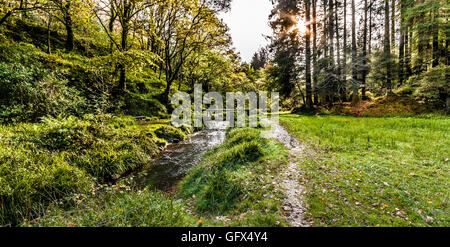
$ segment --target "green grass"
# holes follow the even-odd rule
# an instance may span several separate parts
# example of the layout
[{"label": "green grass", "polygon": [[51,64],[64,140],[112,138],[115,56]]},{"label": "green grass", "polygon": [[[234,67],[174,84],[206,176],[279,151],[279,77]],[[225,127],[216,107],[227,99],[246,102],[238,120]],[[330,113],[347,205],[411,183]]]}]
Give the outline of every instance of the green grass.
[{"label": "green grass", "polygon": [[131,117],[106,115],[100,116],[87,115],[82,118],[71,117],[56,119],[44,118],[43,123],[24,123],[13,125],[0,125],[0,225],[10,224],[15,225],[26,219],[31,219],[42,214],[45,208],[52,202],[69,198],[75,194],[86,195],[96,190],[96,186],[115,179],[124,174],[148,164],[152,158],[158,154],[167,141],[157,137],[156,131],[162,128],[168,129],[177,133],[177,137],[184,138],[185,134],[179,130],[172,127],[168,127],[163,120],[157,123],[137,122]]},{"label": "green grass", "polygon": [[225,143],[209,151],[203,158],[202,162],[187,175],[180,184],[180,194],[186,201],[190,202],[196,213],[204,219],[206,225],[219,226],[278,226],[287,225],[280,213],[282,193],[276,189],[273,183],[280,170],[286,163],[287,154],[282,145],[268,140],[261,137],[260,129],[244,128],[242,129],[233,129],[227,133],[227,137]]},{"label": "green grass", "polygon": [[443,116],[429,116],[421,118],[359,118],[339,116],[309,116],[285,115],[280,118],[281,123],[302,142],[306,143],[312,155],[304,160],[299,160],[299,167],[306,175],[299,180],[307,186],[308,215],[318,226],[450,226],[449,192],[450,184],[450,165],[448,160],[450,156],[450,118]]},{"label": "green grass", "polygon": [[152,227],[173,227],[196,226],[198,219],[188,213],[183,203],[168,196],[160,192],[151,191],[146,189],[142,190],[134,190],[122,184],[104,188],[107,191],[101,191],[87,197],[75,197],[68,203],[61,205],[53,205],[47,209],[45,216],[23,224],[24,226],[61,227],[67,226],[78,227]]},{"label": "green grass", "polygon": [[146,189],[142,190],[127,185],[133,183],[131,178],[122,181],[116,186],[107,186],[90,194],[73,196],[60,203],[55,203],[46,209],[44,216],[31,221],[26,221],[23,226],[174,226],[283,226],[288,225],[282,216],[281,207],[281,192],[276,189],[274,183],[277,173],[285,164],[287,154],[281,145],[262,138],[259,129],[246,128],[229,130],[225,143],[208,152],[203,158],[202,162],[183,179],[180,185],[180,193],[173,195],[164,194]]}]

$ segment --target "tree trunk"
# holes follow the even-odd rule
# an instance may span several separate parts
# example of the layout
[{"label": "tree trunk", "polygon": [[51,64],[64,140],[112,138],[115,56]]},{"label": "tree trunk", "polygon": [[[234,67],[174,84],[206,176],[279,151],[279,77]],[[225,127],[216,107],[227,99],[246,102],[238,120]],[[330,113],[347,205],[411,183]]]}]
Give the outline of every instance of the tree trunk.
[{"label": "tree trunk", "polygon": [[[425,38],[429,37],[425,32],[423,27],[419,27],[419,29],[417,33],[418,41],[417,48],[418,52],[423,53],[425,50],[426,44],[430,41]],[[424,69],[424,65],[423,56],[417,56],[416,63],[415,61],[414,68],[414,73],[416,74],[420,74]],[[415,22],[422,24],[425,20],[425,14],[421,11],[415,18]],[[418,0],[418,4],[420,5],[424,3],[424,0]],[[412,41],[411,38],[410,41]]]},{"label": "tree trunk", "polygon": [[368,70],[367,67],[367,34],[368,10],[368,0],[364,0],[364,18],[363,37],[363,53],[362,55],[363,63],[362,80],[362,99],[366,101],[366,79]]},{"label": "tree trunk", "polygon": [[400,5],[400,33],[399,52],[399,67],[398,74],[399,82],[399,86],[403,84],[404,78],[405,68],[404,70],[405,64],[404,58],[405,38],[405,27],[404,18],[405,4],[405,0],[401,0]]},{"label": "tree trunk", "polygon": [[329,11],[328,15],[329,25],[329,46],[330,52],[329,56],[331,61],[331,65],[334,66],[334,31],[335,33],[334,26],[334,13],[333,15],[334,8],[333,4],[334,4],[333,0],[329,0]]},{"label": "tree trunk", "polygon": [[390,53],[390,39],[389,14],[390,16],[389,7],[389,0],[384,0],[385,6],[384,10],[385,14],[385,18],[384,37],[384,59],[386,71],[385,85],[389,92],[390,90],[391,92],[391,75],[390,58],[391,54]]},{"label": "tree trunk", "polygon": [[410,32],[410,27],[409,29],[408,24],[407,22],[405,29],[405,70],[405,74],[406,78],[409,78],[412,74],[411,56],[412,50],[412,32]]},{"label": "tree trunk", "polygon": [[372,0],[370,1],[369,14],[369,33],[368,50],[368,54],[371,55],[372,51],[372,24],[373,26],[372,21],[372,14],[373,4]]},{"label": "tree trunk", "polygon": [[439,27],[437,17],[437,12],[434,8],[432,12],[433,17],[432,30],[432,67],[434,67],[438,66],[439,62],[440,55],[439,44],[438,35],[439,31]]},{"label": "tree trunk", "polygon": [[51,14],[49,14],[47,28],[47,53],[50,54],[51,54],[51,24],[52,18]]},{"label": "tree trunk", "polygon": [[69,52],[73,50],[74,46],[74,39],[73,26],[73,22],[70,11],[71,5],[70,1],[69,3],[68,1],[65,6],[63,8],[64,21],[64,25],[66,29],[66,33],[67,35],[65,47],[67,52]]},{"label": "tree trunk", "polygon": [[318,105],[318,98],[317,85],[318,75],[317,54],[317,15],[316,11],[317,0],[313,0],[312,2],[313,6],[312,14],[313,22],[313,69],[313,88],[314,100],[314,104]]},{"label": "tree trunk", "polygon": [[311,36],[310,11],[311,4],[310,0],[305,0],[305,8],[306,12],[305,17],[306,28],[305,39],[305,59],[306,63],[305,67],[306,79],[306,107],[309,111],[310,110],[312,109],[312,105],[311,84],[311,50],[310,48]]},{"label": "tree trunk", "polygon": [[395,14],[396,10],[395,5],[396,1],[395,0],[391,0],[391,7],[392,11],[391,18],[391,42],[390,42],[392,46],[395,46]]},{"label": "tree trunk", "polygon": [[337,63],[337,67],[336,72],[338,80],[338,90],[337,94],[340,95],[342,91],[342,81],[343,81],[341,77],[341,69],[342,69],[340,57],[340,43],[339,28],[338,9],[338,1],[336,0],[334,4],[335,8],[334,15],[335,23],[334,28],[335,26],[336,42],[336,49]]},{"label": "tree trunk", "polygon": [[13,11],[10,11],[6,13],[2,18],[1,20],[0,18],[0,25],[2,25],[8,18],[9,17],[11,16],[12,12]]},{"label": "tree trunk", "polygon": [[[108,30],[110,33],[111,35],[114,31],[114,23],[117,16],[114,12],[113,8],[111,8],[110,13],[111,16],[109,20]],[[110,45],[109,50],[110,48],[110,53],[113,53],[114,49],[114,44],[112,40],[110,40]]]},{"label": "tree trunk", "polygon": [[66,28],[67,38],[65,47],[68,52],[72,51],[74,47],[74,35],[72,25],[72,20],[69,16],[66,20],[66,24],[65,26]]},{"label": "tree trunk", "polygon": [[[119,89],[122,93],[125,92],[126,88],[126,72],[125,65],[121,64],[119,66],[120,77],[119,75]],[[125,23],[122,23],[121,45],[122,52],[127,50],[127,40],[129,27],[127,22],[123,22]]]},{"label": "tree trunk", "polygon": [[[28,9],[28,1],[26,0],[24,0],[23,4],[25,9]],[[23,17],[24,18],[28,18],[28,13],[29,12],[25,11],[24,10],[22,18]]]},{"label": "tree trunk", "polygon": [[343,35],[343,63],[342,61],[343,66],[342,71],[343,69],[343,77],[341,91],[341,97],[342,101],[346,101],[346,95],[347,75],[347,17],[347,2],[348,1],[344,0],[344,21],[343,26],[344,24]]},{"label": "tree trunk", "polygon": [[353,102],[358,102],[359,98],[358,94],[359,84],[357,80],[357,60],[356,62],[357,56],[356,35],[356,29],[355,4],[355,0],[351,1],[352,21],[352,73],[353,93]]},{"label": "tree trunk", "polygon": [[446,110],[447,114],[450,114],[450,95],[447,94],[446,99]]},{"label": "tree trunk", "polygon": [[327,4],[327,0],[323,0],[323,34],[324,40],[323,44],[324,50],[324,58],[327,58],[328,56],[328,23]]},{"label": "tree trunk", "polygon": [[168,107],[170,106],[169,101],[170,101],[169,98],[170,91],[171,85],[172,85],[174,80],[170,79],[165,81],[167,81],[167,83],[166,87],[162,95],[161,99],[161,103]]}]

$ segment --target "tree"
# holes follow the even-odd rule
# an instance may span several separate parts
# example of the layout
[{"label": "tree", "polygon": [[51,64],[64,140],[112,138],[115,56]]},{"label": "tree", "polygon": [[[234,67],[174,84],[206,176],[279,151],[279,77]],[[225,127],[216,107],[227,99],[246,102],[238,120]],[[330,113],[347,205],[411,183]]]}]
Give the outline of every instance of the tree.
[{"label": "tree", "polygon": [[66,41],[65,45],[66,51],[71,52],[74,48],[74,37],[73,24],[74,26],[73,16],[77,13],[80,8],[82,8],[85,3],[81,0],[49,0],[53,5],[49,8],[53,8],[56,10],[55,17],[58,20],[63,24],[66,30]]},{"label": "tree", "polygon": [[43,8],[46,2],[46,0],[11,0],[4,2],[0,2],[0,13],[5,13],[0,19],[0,25],[1,25],[10,17],[14,14],[17,13],[22,13],[22,16],[26,16],[27,12],[36,10],[41,9]]},{"label": "tree", "polygon": [[346,101],[346,97],[347,73],[347,53],[348,49],[347,44],[347,2],[348,1],[344,0],[343,5],[344,10],[343,11],[344,15],[343,28],[343,65],[342,70],[343,74],[342,78],[341,95],[341,99],[342,101]]},{"label": "tree", "polygon": [[363,32],[363,45],[362,58],[363,62],[362,77],[362,86],[361,84],[362,92],[362,99],[365,100],[366,98],[366,80],[368,69],[366,68],[367,64],[367,27],[368,19],[367,21],[368,13],[368,0],[364,0],[364,18],[363,23],[364,21]]},{"label": "tree", "polygon": [[318,52],[317,45],[317,0],[313,0],[312,3],[312,18],[313,34],[312,32],[313,40],[313,55],[312,53],[313,59],[313,84],[314,104],[318,105],[318,76],[319,70],[318,72],[317,56]]},{"label": "tree", "polygon": [[392,46],[395,46],[395,37],[396,29],[395,31],[396,11],[396,0],[391,0],[391,32],[390,30],[391,36],[391,40],[390,42]]},{"label": "tree", "polygon": [[201,52],[204,47],[212,48],[229,44],[229,39],[226,33],[226,28],[217,17],[209,1],[203,0],[169,0],[157,6],[158,10],[163,15],[155,16],[156,19],[162,17],[164,25],[161,26],[162,29],[160,38],[163,44],[161,58],[162,56],[162,68],[165,74],[166,87],[164,91],[161,95],[161,101],[169,107],[169,96],[171,87],[173,83],[178,77],[187,59],[193,54],[197,52]]},{"label": "tree", "polygon": [[336,0],[334,5],[335,7],[334,16],[335,24],[336,44],[336,50],[337,62],[336,75],[338,82],[338,86],[337,84],[338,90],[342,94],[342,88],[343,81],[341,75],[341,71],[342,67],[340,57],[340,51],[341,53],[340,46],[340,42],[339,27],[338,8],[338,1]]},{"label": "tree", "polygon": [[256,70],[264,68],[268,61],[268,56],[267,52],[265,48],[261,48],[260,50],[253,55],[251,63],[251,67]]},{"label": "tree", "polygon": [[405,36],[406,26],[404,21],[404,17],[405,5],[406,0],[400,0],[400,32],[399,53],[399,67],[398,71],[399,85],[403,84],[405,73],[405,45]]},{"label": "tree", "polygon": [[282,97],[288,97],[292,95],[296,88],[298,93],[302,96],[303,103],[307,103],[302,90],[298,83],[298,77],[301,70],[299,62],[303,57],[301,54],[301,44],[304,43],[297,30],[293,28],[296,24],[295,18],[300,12],[297,0],[278,0],[274,2],[274,7],[269,18],[270,18],[270,24],[274,32],[269,48],[272,54],[272,65],[268,69],[268,78],[270,82],[268,89],[278,91]]},{"label": "tree", "polygon": [[390,31],[389,20],[390,22],[389,16],[390,12],[389,11],[389,0],[384,0],[384,5],[385,3],[384,10],[384,25],[385,23],[384,32],[384,60],[386,71],[385,85],[389,92],[392,88],[391,87],[391,66],[390,59],[391,55],[390,46],[391,46],[390,39]]},{"label": "tree", "polygon": [[351,1],[352,21],[352,74],[353,94],[353,102],[359,101],[358,100],[359,96],[358,95],[358,90],[359,84],[357,78],[357,72],[358,74],[357,67],[357,55],[356,34],[356,30],[355,9],[355,0]]},{"label": "tree", "polygon": [[310,110],[312,107],[312,100],[311,79],[311,50],[310,46],[311,40],[311,33],[310,12],[311,4],[310,0],[305,0],[305,22],[306,26],[305,39],[305,66],[306,88],[306,109]]},{"label": "tree", "polygon": [[[121,28],[121,32],[120,51],[125,52],[129,49],[128,38],[129,33],[133,20],[135,19],[139,12],[143,11],[146,7],[150,7],[151,5],[148,1],[140,0],[111,0],[112,7],[119,21]],[[118,85],[119,92],[124,93],[126,89],[126,66],[123,64],[119,64],[119,87]]]}]

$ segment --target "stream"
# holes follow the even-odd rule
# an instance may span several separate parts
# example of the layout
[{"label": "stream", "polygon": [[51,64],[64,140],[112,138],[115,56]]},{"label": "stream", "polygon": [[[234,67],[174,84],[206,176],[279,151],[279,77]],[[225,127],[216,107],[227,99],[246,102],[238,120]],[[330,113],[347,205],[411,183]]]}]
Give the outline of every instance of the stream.
[{"label": "stream", "polygon": [[165,191],[170,191],[177,182],[185,176],[187,172],[200,162],[203,155],[206,151],[224,142],[225,138],[225,134],[228,123],[222,122],[220,123],[216,123],[213,127],[196,132],[188,136],[186,140],[182,142],[169,144],[163,152],[158,156],[145,168],[137,174],[136,173],[135,181],[138,185],[151,187],[149,188]]}]

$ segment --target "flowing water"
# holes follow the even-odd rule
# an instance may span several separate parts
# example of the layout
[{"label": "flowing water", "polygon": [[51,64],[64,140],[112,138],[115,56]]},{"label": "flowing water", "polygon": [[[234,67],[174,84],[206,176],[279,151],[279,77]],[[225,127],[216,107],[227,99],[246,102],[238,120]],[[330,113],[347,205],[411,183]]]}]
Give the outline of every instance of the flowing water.
[{"label": "flowing water", "polygon": [[138,173],[136,177],[137,184],[153,188],[164,191],[170,191],[175,183],[185,176],[189,170],[199,163],[204,153],[211,148],[220,144],[224,141],[225,137],[226,123],[218,123],[211,127],[187,136],[189,137],[184,142],[169,144],[163,152],[155,159],[151,163],[148,167]]}]

